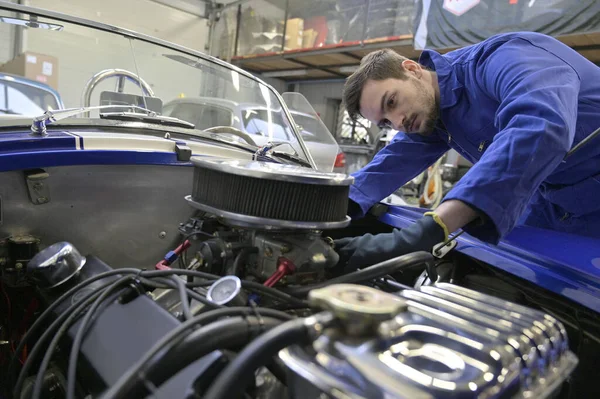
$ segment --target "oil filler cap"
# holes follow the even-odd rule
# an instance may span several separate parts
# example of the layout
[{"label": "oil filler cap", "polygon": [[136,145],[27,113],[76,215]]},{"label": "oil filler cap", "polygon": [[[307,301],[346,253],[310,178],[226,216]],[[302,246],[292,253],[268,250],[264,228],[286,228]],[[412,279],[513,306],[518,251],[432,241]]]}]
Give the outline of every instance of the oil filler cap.
[{"label": "oil filler cap", "polygon": [[53,288],[66,282],[78,273],[85,264],[86,260],[73,245],[67,242],[58,242],[46,248],[34,256],[29,262],[27,266],[27,271],[39,287],[45,289]]},{"label": "oil filler cap", "polygon": [[311,306],[325,310],[331,311],[342,324],[349,335],[358,336],[372,334],[377,330],[381,322],[389,320],[407,309],[407,303],[403,298],[366,286],[351,284],[336,284],[322,288],[310,290],[308,297]]}]

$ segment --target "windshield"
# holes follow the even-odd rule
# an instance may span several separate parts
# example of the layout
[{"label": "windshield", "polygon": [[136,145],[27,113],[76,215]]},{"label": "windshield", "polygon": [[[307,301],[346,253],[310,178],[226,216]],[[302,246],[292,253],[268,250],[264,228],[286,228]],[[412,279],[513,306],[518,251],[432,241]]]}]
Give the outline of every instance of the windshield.
[{"label": "windshield", "polygon": [[[290,153],[309,162],[305,144],[301,143],[293,129],[293,123],[286,113],[279,96],[268,86],[245,74],[211,59],[207,59],[191,50],[180,51],[170,44],[164,46],[124,35],[52,18],[40,16],[38,21],[54,28],[27,28],[22,52],[0,67],[0,72],[8,72],[5,67],[25,80],[44,83],[57,90],[65,108],[73,108],[104,105],[134,105],[155,111],[160,115],[170,116],[192,123],[201,137],[204,130],[211,129],[211,135],[228,140],[239,140],[239,136],[218,127],[229,127],[250,135],[259,146],[271,141],[289,143],[275,147],[276,151]],[[0,88],[0,107],[4,112],[40,115],[46,110],[59,108],[59,102],[34,87],[4,83]],[[0,32],[6,44],[12,41],[16,31],[24,28],[2,21]],[[96,119],[100,118],[99,110],[93,110],[77,117]],[[0,13],[6,17],[15,17],[16,13],[1,9],[12,6],[0,5]],[[21,19],[31,18],[27,13],[19,13]]]}]

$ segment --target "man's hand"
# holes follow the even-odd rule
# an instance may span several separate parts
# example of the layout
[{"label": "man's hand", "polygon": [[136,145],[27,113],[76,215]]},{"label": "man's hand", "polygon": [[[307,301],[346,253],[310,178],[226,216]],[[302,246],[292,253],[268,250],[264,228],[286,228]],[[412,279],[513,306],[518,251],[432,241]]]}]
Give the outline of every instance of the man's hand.
[{"label": "man's hand", "polygon": [[437,217],[432,214],[428,214],[409,227],[400,230],[395,228],[393,232],[374,235],[370,234],[352,238],[345,238],[334,241],[335,249],[340,256],[339,264],[344,266],[344,271],[352,271],[358,268],[367,267],[386,260],[413,252],[422,251],[431,252],[434,245],[445,241],[447,237],[444,227],[436,221]]},{"label": "man's hand", "polygon": [[339,265],[345,265],[344,269],[349,271],[368,266],[396,257],[410,253],[420,251],[432,252],[434,246],[447,240],[450,233],[464,226],[477,218],[479,214],[472,208],[459,200],[453,200],[442,203],[434,212],[428,212],[414,224],[401,230],[397,229],[390,233],[379,234],[375,235],[367,234],[359,237],[338,239],[334,241],[336,251],[340,256]]}]

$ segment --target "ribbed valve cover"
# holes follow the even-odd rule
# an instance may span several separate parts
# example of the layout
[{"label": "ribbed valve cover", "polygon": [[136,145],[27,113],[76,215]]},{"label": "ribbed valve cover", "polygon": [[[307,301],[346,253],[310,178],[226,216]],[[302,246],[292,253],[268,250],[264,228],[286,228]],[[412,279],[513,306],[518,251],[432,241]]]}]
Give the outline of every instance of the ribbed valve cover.
[{"label": "ribbed valve cover", "polygon": [[231,224],[248,227],[274,229],[325,229],[346,227],[350,221],[347,214],[349,187],[353,181],[353,177],[341,174],[323,173],[303,167],[266,162],[194,157],[191,160],[195,167],[193,193],[185,198],[194,207],[221,217]]}]

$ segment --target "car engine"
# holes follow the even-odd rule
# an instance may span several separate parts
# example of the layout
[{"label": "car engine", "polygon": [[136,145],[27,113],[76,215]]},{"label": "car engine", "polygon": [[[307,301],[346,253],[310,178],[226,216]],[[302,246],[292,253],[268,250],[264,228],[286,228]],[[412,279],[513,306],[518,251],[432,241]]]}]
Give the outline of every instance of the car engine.
[{"label": "car engine", "polygon": [[208,233],[215,237],[203,241],[191,266],[212,273],[222,275],[235,275],[264,282],[269,287],[279,284],[306,284],[324,281],[325,271],[338,264],[338,256],[331,243],[322,238],[321,230],[345,227],[351,221],[346,215],[346,206],[351,178],[343,175],[317,173],[305,168],[279,164],[216,160],[196,160],[193,194],[185,198],[189,204],[205,213],[203,218],[190,220],[180,227],[186,237],[206,237]]},{"label": "car engine", "polygon": [[541,398],[557,397],[578,363],[563,323],[548,313],[436,278],[428,283],[406,285],[397,281],[411,270],[429,277],[443,275],[444,261],[424,252],[412,253],[348,273],[341,273],[333,243],[323,232],[348,227],[347,200],[352,178],[344,175],[317,173],[308,169],[266,162],[192,158],[195,167],[191,194],[185,200],[198,213],[178,225],[183,239],[161,261],[147,269],[113,268],[92,254],[82,254],[70,242],[59,242],[43,247],[37,237],[14,237],[6,242],[2,277],[7,297],[14,299],[19,286],[28,287],[26,292],[37,310],[25,308],[19,325],[3,324],[0,338],[9,343],[11,356],[2,366],[2,392],[8,398],[173,398],[235,399],[242,398]]}]

